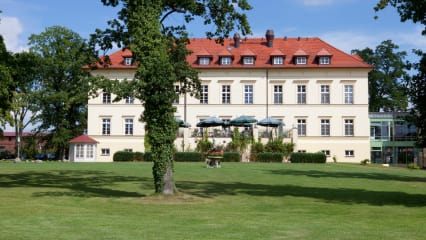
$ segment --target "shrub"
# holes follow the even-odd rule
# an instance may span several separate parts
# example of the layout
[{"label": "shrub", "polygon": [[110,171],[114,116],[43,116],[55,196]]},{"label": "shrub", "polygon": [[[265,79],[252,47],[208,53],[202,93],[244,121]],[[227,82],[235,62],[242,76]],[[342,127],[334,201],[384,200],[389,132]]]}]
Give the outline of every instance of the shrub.
[{"label": "shrub", "polygon": [[174,160],[177,162],[200,162],[204,161],[203,156],[203,154],[199,152],[176,152],[175,155]]},{"label": "shrub", "polygon": [[151,152],[145,152],[144,155],[144,161],[147,161],[152,162],[153,161],[153,157]]},{"label": "shrub", "polygon": [[239,162],[241,158],[241,156],[239,152],[224,152],[223,156],[223,160],[221,161],[226,162]]},{"label": "shrub", "polygon": [[134,152],[133,155],[133,161],[144,161],[144,153],[142,152]]},{"label": "shrub", "polygon": [[326,161],[326,156],[325,154],[321,152],[315,153],[304,153],[294,152],[292,153],[291,154],[291,162],[294,163],[325,163]]},{"label": "shrub", "polygon": [[113,161],[116,162],[133,161],[133,154],[132,152],[124,151],[119,151],[115,153],[114,153],[113,157]]},{"label": "shrub", "polygon": [[264,152],[264,145],[260,142],[256,142],[252,144],[250,154],[250,161],[253,162],[257,161],[258,155],[259,154],[263,152]]},{"label": "shrub", "polygon": [[365,159],[361,161],[360,164],[362,165],[366,165],[371,161],[369,159]]},{"label": "shrub", "polygon": [[293,152],[294,147],[294,143],[283,143],[283,142],[282,138],[275,138],[277,139],[269,140],[268,142],[265,146],[265,152],[269,152],[282,153],[285,157],[289,156],[291,152]]},{"label": "shrub", "polygon": [[213,143],[208,140],[206,135],[205,137],[204,137],[198,141],[196,148],[196,151],[202,152],[206,152],[211,149],[213,148]]},{"label": "shrub", "polygon": [[284,154],[277,152],[264,152],[262,153],[258,153],[257,156],[257,161],[260,162],[282,162]]}]

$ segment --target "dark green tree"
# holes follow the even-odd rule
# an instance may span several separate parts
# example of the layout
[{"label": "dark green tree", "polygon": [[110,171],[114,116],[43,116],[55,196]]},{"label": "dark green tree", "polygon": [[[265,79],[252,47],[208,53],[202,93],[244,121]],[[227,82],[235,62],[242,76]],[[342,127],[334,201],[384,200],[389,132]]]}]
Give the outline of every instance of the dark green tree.
[{"label": "dark green tree", "polygon": [[39,69],[40,78],[38,99],[37,103],[40,111],[39,118],[40,123],[39,130],[50,132],[47,142],[47,147],[55,151],[57,158],[62,158],[68,149],[68,140],[83,133],[87,120],[87,105],[89,86],[88,81],[89,73],[83,71],[82,66],[86,65],[91,62],[96,61],[95,55],[88,46],[87,42],[76,33],[66,28],[58,26],[48,27],[42,34],[34,34],[29,37],[30,50],[40,55],[42,59]]},{"label": "dark green tree", "polygon": [[[0,34],[0,126],[4,126],[8,121],[7,117],[9,112],[11,108],[13,93],[12,93],[15,88],[15,83],[13,82],[11,70],[11,65],[13,61],[13,54],[7,51],[6,47],[3,40],[3,38]],[[0,127],[0,137],[3,133],[3,131]]]},{"label": "dark green tree", "polygon": [[124,81],[123,83],[114,85],[112,91],[117,94],[118,98],[131,95],[143,101],[144,111],[140,119],[146,123],[147,139],[150,144],[154,163],[153,170],[155,193],[172,194],[176,191],[173,176],[173,157],[175,134],[177,126],[174,120],[175,109],[172,104],[177,95],[174,90],[173,83],[180,83],[182,93],[190,92],[197,94],[199,90],[200,84],[196,73],[185,60],[189,52],[186,47],[189,42],[188,35],[185,25],[167,25],[167,17],[171,14],[181,14],[187,24],[196,18],[202,18],[204,25],[210,25],[213,30],[206,32],[207,37],[216,39],[219,44],[234,30],[239,29],[243,35],[251,32],[246,17],[242,12],[251,8],[246,0],[157,0],[102,0],[104,5],[121,8],[117,18],[108,22],[110,27],[105,30],[97,30],[92,37],[92,46],[97,46],[102,50],[112,49],[114,43],[119,47],[131,49],[138,67],[133,81]]},{"label": "dark green tree", "polygon": [[409,68],[409,64],[404,61],[407,54],[405,51],[398,52],[397,50],[399,47],[390,40],[386,40],[377,46],[375,50],[368,48],[361,50],[352,50],[352,52],[357,54],[366,62],[374,66],[373,70],[369,72],[368,76],[369,86],[369,111],[373,112],[386,111],[406,111],[408,104],[408,99],[404,82],[408,76],[407,71]]}]

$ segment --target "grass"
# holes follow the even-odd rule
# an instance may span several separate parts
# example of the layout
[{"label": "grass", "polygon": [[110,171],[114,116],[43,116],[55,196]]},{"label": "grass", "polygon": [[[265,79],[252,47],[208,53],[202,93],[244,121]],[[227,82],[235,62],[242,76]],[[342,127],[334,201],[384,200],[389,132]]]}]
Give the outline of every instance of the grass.
[{"label": "grass", "polygon": [[37,239],[49,240],[118,239],[197,239],[328,239],[424,239],[426,232],[424,225],[426,217],[426,171],[383,167],[371,165],[363,166],[352,164],[286,164],[224,163],[221,169],[206,168],[200,163],[176,163],[175,179],[180,192],[177,196],[169,197],[154,195],[150,163],[30,163],[0,163],[0,240]]}]

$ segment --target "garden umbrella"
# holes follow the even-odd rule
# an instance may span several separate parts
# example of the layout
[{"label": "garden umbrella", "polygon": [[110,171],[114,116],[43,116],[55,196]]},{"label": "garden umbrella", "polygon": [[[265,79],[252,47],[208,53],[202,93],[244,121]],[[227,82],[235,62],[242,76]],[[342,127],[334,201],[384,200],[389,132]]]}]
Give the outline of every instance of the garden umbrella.
[{"label": "garden umbrella", "polygon": [[224,123],[224,121],[218,118],[214,117],[210,117],[210,118],[205,119],[197,123],[196,127],[205,127],[222,126]]},{"label": "garden umbrella", "polygon": [[178,118],[175,118],[175,122],[178,123],[179,128],[180,127],[186,128],[191,127],[191,125],[183,120]]},{"label": "garden umbrella", "polygon": [[230,122],[230,125],[235,126],[251,126],[252,123],[256,123],[257,121],[257,120],[251,117],[244,115],[242,115],[238,117],[234,119],[233,118]]},{"label": "garden umbrella", "polygon": [[272,127],[284,126],[285,124],[283,122],[273,118],[269,117],[263,119],[259,121],[258,121],[257,125],[263,126]]}]

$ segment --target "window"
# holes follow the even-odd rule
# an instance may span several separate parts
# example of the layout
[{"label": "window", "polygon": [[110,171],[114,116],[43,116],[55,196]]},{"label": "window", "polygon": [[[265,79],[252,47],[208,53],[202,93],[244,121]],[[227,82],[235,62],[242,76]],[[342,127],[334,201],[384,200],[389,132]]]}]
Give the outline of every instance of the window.
[{"label": "window", "polygon": [[88,154],[86,154],[87,156],[85,157],[89,158],[93,158],[94,156],[94,146],[90,144],[88,146],[87,144],[87,149],[86,153]]},{"label": "window", "polygon": [[231,103],[230,99],[231,101],[231,86],[229,85],[222,85],[222,104],[229,104]]},{"label": "window", "polygon": [[354,157],[354,151],[352,150],[345,150],[345,157]]},{"label": "window", "polygon": [[76,158],[84,158],[84,145],[82,144],[77,144],[76,147]]},{"label": "window", "polygon": [[330,104],[330,86],[328,85],[323,85],[319,86],[321,87],[321,104]]},{"label": "window", "polygon": [[200,101],[201,104],[208,104],[208,85],[201,85]]},{"label": "window", "polygon": [[330,57],[328,56],[323,56],[319,57],[319,64],[321,65],[325,65],[330,64]]},{"label": "window", "polygon": [[110,135],[111,125],[111,120],[109,118],[105,118],[103,119],[102,120],[102,135]]},{"label": "window", "polygon": [[129,148],[126,148],[122,151],[129,152],[133,152],[133,149]]},{"label": "window", "polygon": [[281,85],[274,85],[274,104],[282,104],[283,102],[283,86]]},{"label": "window", "polygon": [[306,104],[306,86],[304,85],[298,85],[297,88],[297,103],[300,104]]},{"label": "window", "polygon": [[125,135],[133,135],[133,119],[125,119]]},{"label": "window", "polygon": [[254,57],[252,56],[245,56],[247,57],[243,57],[243,64],[246,65],[253,65],[254,63]]},{"label": "window", "polygon": [[104,104],[111,104],[111,94],[109,93],[104,92],[102,96],[103,105]]},{"label": "window", "polygon": [[330,150],[323,150],[320,152],[322,152],[328,157],[330,157]]},{"label": "window", "polygon": [[230,57],[221,57],[220,60],[221,58],[221,63],[219,64],[224,65],[231,65],[232,63],[232,58]]},{"label": "window", "polygon": [[209,65],[210,63],[210,57],[200,57],[198,58],[199,62],[199,65]]},{"label": "window", "polygon": [[353,104],[353,85],[344,85],[344,103],[347,104]]},{"label": "window", "polygon": [[127,67],[128,66],[132,65],[132,60],[134,60],[130,57],[125,57],[124,59],[124,63]]},{"label": "window", "polygon": [[354,136],[354,123],[353,119],[345,119],[344,127],[345,129],[345,136]]},{"label": "window", "polygon": [[253,85],[244,85],[244,103],[247,104],[253,104]]},{"label": "window", "polygon": [[303,57],[296,57],[296,64],[299,65],[303,65],[307,63],[307,59],[304,55]]},{"label": "window", "polygon": [[176,97],[173,101],[173,104],[179,104],[179,97],[180,89],[179,85],[174,85],[175,93],[176,93]]},{"label": "window", "polygon": [[283,63],[284,58],[281,56],[274,56],[273,59],[273,65],[282,65]]},{"label": "window", "polygon": [[104,156],[109,156],[110,154],[110,149],[108,148],[102,148],[101,151],[101,155]]},{"label": "window", "polygon": [[321,119],[321,136],[330,136],[330,120],[328,119]]},{"label": "window", "polygon": [[306,150],[298,150],[299,153],[306,153]]},{"label": "window", "polygon": [[304,119],[298,119],[297,122],[297,126],[298,136],[306,136],[306,120]]},{"label": "window", "polygon": [[132,97],[126,97],[125,102],[127,104],[133,104],[134,102],[134,98]]}]

